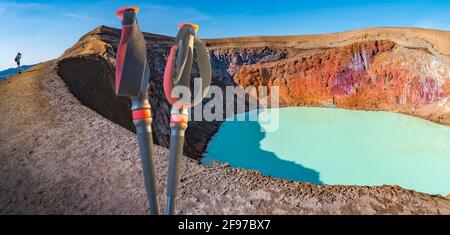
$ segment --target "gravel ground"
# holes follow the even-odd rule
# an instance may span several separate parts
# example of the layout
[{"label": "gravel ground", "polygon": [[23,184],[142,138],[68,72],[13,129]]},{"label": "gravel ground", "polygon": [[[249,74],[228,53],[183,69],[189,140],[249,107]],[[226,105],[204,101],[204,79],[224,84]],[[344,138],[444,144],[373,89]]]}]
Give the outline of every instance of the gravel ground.
[{"label": "gravel ground", "polygon": [[[19,76],[14,76],[0,83],[0,214],[145,214],[147,206],[137,145],[133,133],[116,124],[109,121],[80,103],[68,90],[65,84],[54,71],[55,61],[49,61],[35,67]],[[432,196],[403,189],[397,186],[364,187],[358,186],[324,186],[274,179],[263,176],[257,172],[231,168],[224,164],[217,164],[211,167],[205,167],[193,160],[185,158],[183,162],[177,213],[188,214],[450,214],[450,200],[440,196]],[[160,201],[162,207],[164,198],[167,149],[155,146]]]}]

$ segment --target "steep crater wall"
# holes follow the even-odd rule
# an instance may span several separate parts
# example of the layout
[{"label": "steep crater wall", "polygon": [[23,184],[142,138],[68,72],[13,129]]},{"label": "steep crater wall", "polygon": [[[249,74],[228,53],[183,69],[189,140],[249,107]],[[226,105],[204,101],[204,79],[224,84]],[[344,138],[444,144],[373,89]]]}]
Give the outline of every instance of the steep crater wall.
[{"label": "steep crater wall", "polygon": [[450,124],[450,104],[448,100],[450,93],[450,63],[435,56],[427,51],[402,47],[390,40],[359,42],[339,48],[327,49],[309,56],[297,55],[287,59],[274,62],[243,66],[234,77],[235,83],[245,86],[278,86],[280,90],[280,102],[282,106],[320,106],[367,110],[380,110],[405,113],[443,124]]}]

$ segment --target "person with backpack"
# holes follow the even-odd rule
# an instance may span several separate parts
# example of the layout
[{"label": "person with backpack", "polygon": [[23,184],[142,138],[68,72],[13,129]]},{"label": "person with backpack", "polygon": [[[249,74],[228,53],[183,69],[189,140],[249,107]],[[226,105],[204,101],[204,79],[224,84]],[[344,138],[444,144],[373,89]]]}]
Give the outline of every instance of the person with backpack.
[{"label": "person with backpack", "polygon": [[21,74],[20,63],[20,62],[22,55],[20,52],[18,52],[15,58],[15,61],[17,65],[18,70],[18,74]]}]

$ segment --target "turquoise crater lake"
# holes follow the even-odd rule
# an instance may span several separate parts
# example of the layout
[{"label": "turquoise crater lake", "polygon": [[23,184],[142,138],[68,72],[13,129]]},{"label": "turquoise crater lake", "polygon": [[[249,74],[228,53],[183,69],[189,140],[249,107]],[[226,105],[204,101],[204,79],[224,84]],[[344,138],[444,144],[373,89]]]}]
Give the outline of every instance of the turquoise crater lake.
[{"label": "turquoise crater lake", "polygon": [[[444,196],[450,194],[450,127],[406,115],[384,112],[359,111],[325,108],[305,108],[294,107],[263,111],[274,116],[277,111],[279,115],[279,125],[277,130],[272,132],[262,132],[263,121],[242,121],[228,120],[224,122],[215,137],[210,142],[203,163],[208,165],[212,161],[227,162],[233,167],[257,170],[263,174],[274,177],[318,184],[347,185],[399,185],[404,188],[432,194],[440,194]],[[236,115],[234,118],[247,118],[255,112]],[[260,113],[257,117],[262,118]]]}]

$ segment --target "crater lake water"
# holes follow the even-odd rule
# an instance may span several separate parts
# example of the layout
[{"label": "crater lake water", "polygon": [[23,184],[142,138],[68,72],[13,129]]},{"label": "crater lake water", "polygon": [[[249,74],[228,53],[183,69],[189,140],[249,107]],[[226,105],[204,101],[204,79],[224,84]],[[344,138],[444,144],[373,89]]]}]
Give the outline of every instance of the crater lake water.
[{"label": "crater lake water", "polygon": [[[212,161],[227,162],[233,167],[257,170],[268,176],[318,184],[347,185],[398,185],[404,188],[432,194],[440,194],[444,196],[450,194],[450,127],[406,115],[386,112],[358,111],[328,108],[315,108],[291,107],[264,111],[256,116],[259,121],[238,121],[230,119],[224,122],[217,133],[209,143],[203,163],[208,165]],[[278,130],[271,132],[261,131],[264,125],[261,120],[261,114],[275,116],[278,111],[279,117]],[[257,113],[253,112],[236,115],[233,119],[246,118]]]}]

